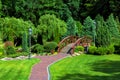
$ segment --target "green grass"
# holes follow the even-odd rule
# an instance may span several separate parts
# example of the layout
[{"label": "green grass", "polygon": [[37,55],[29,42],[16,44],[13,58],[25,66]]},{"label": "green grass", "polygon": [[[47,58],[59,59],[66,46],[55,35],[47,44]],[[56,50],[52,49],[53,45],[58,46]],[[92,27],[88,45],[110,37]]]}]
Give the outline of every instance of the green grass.
[{"label": "green grass", "polygon": [[73,57],[69,57],[62,60],[50,66],[51,80],[119,80],[120,78],[120,55],[113,55],[115,54],[109,55],[100,56],[90,55],[86,55],[84,54],[79,56]]},{"label": "green grass", "polygon": [[4,61],[0,61],[0,80],[29,80],[29,76],[31,71],[31,69],[33,65],[34,64],[40,61],[37,59],[33,59],[29,60],[27,59],[25,60],[18,60]]}]

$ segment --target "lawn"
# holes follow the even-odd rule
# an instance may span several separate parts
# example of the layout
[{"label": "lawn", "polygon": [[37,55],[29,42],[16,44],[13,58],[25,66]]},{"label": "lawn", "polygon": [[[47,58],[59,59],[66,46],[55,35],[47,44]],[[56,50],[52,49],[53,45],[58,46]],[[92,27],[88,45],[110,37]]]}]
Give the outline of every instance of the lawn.
[{"label": "lawn", "polygon": [[28,79],[31,71],[32,66],[36,63],[40,61],[37,59],[33,59],[29,60],[27,59],[25,60],[17,60],[5,61],[1,61],[0,59],[0,80],[30,80]]},{"label": "lawn", "polygon": [[120,55],[116,55],[114,54],[110,55],[98,56],[92,55],[88,55],[82,54],[82,55],[74,57],[69,57],[62,60],[50,66],[51,80],[119,80],[120,78]]}]

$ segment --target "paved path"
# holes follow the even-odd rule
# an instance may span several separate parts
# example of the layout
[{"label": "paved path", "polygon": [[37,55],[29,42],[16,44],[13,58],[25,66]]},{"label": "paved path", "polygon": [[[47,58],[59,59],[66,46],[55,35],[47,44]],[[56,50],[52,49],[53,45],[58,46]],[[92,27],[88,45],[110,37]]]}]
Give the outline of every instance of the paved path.
[{"label": "paved path", "polygon": [[48,76],[47,69],[48,65],[64,57],[69,56],[66,54],[58,53],[60,54],[49,56],[36,56],[37,59],[38,57],[41,61],[37,64],[33,66],[31,74],[29,80],[48,80]]}]

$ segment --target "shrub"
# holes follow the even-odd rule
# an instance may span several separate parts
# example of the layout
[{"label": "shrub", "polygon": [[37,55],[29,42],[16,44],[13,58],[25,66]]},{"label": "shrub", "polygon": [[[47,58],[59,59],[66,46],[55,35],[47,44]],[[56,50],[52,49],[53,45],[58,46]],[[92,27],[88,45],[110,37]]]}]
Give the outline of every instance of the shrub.
[{"label": "shrub", "polygon": [[9,46],[5,48],[5,52],[7,55],[11,54],[15,54],[16,53],[15,49],[11,46]]},{"label": "shrub", "polygon": [[28,53],[24,52],[20,52],[22,53],[10,54],[6,56],[8,57],[12,57],[13,58],[21,56],[28,56]]},{"label": "shrub", "polygon": [[3,55],[3,50],[4,49],[0,48],[0,56]]},{"label": "shrub", "polygon": [[116,54],[120,54],[120,44],[116,44],[118,45],[114,45],[115,50],[114,53]]},{"label": "shrub", "polygon": [[96,51],[96,54],[100,55],[104,55],[107,54],[107,48],[103,47],[98,47]]},{"label": "shrub", "polygon": [[57,47],[57,43],[55,42],[47,42],[44,46],[45,51],[48,52],[54,53],[55,48]]},{"label": "shrub", "polygon": [[37,44],[33,46],[32,51],[33,52],[38,54],[39,53],[43,53],[44,49],[45,48],[41,45],[39,44]]},{"label": "shrub", "polygon": [[88,53],[91,54],[95,54],[95,53],[97,49],[97,47],[95,46],[90,46],[88,49]]},{"label": "shrub", "polygon": [[76,46],[75,48],[75,52],[79,52],[79,51],[83,52],[84,51],[84,47],[82,46]]},{"label": "shrub", "polygon": [[13,47],[14,45],[12,41],[6,41],[4,44],[4,48],[8,48],[6,47],[11,46]]},{"label": "shrub", "polygon": [[114,45],[111,45],[107,47],[107,54],[113,54],[115,51]]}]

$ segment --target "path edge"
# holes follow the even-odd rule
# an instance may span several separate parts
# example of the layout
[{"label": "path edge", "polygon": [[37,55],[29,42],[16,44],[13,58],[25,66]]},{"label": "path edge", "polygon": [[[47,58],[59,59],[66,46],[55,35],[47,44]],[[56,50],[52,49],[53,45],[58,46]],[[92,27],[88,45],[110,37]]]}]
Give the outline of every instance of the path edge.
[{"label": "path edge", "polygon": [[48,80],[50,80],[51,76],[50,73],[50,69],[49,69],[51,65],[52,65],[57,62],[65,58],[69,57],[70,56],[66,56],[64,57],[59,59],[52,63],[47,66],[47,68]]},{"label": "path edge", "polygon": [[38,58],[33,57],[36,59],[39,59],[39,62],[34,64],[35,65],[32,65],[30,72],[28,79],[30,80],[30,79],[32,72],[33,67],[38,64],[41,63],[41,60]]}]

